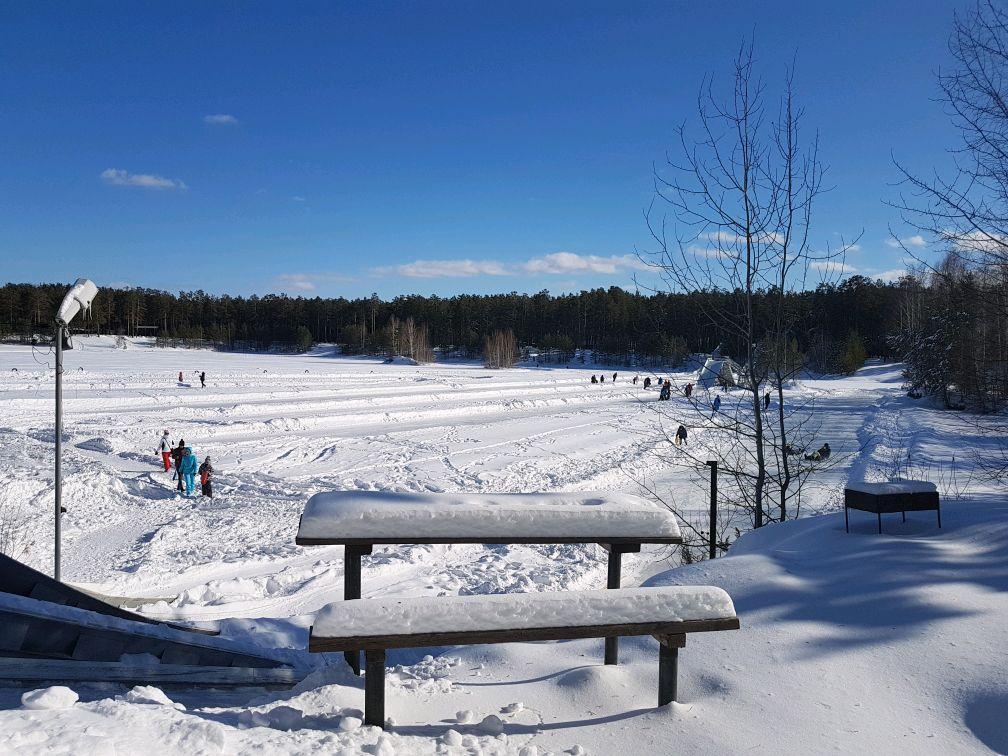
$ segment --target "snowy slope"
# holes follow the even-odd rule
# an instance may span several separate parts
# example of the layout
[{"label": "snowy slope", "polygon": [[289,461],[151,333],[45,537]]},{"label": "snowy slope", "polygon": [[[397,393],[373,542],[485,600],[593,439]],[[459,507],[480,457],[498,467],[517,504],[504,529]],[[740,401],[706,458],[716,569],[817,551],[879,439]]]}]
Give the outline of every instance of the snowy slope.
[{"label": "snowy slope", "polygon": [[[1008,700],[1006,651],[1008,519],[1003,497],[972,480],[964,449],[980,443],[952,419],[901,396],[898,366],[871,365],[852,378],[803,381],[788,394],[813,397],[838,464],[815,479],[802,511],[829,509],[848,480],[932,479],[943,496],[943,531],[925,514],[887,520],[882,538],[854,512],[850,537],[843,533],[842,514],[813,517],[744,537],[725,559],[670,571],[670,549],[655,547],[625,558],[624,584],[711,584],[729,591],[744,629],[691,638],[681,656],[681,704],[656,712],[657,646],[649,639],[624,640],[620,667],[601,667],[601,642],[586,641],[392,652],[387,711],[398,723],[386,736],[358,726],[363,692],[337,660],[291,694],[167,692],[187,708],[139,703],[149,692],[118,700],[126,691],[78,687],[82,701],[64,710],[21,710],[21,690],[0,690],[0,752],[19,747],[30,753],[58,743],[75,752],[266,752],[357,751],[514,753],[525,746],[558,751],[578,745],[593,753],[898,751],[963,752],[1008,748],[1001,714]],[[312,612],[342,596],[342,549],[293,545],[299,516],[310,494],[337,489],[402,492],[573,492],[603,490],[639,494],[642,480],[700,509],[706,501],[683,472],[655,464],[663,429],[692,412],[675,392],[663,418],[654,414],[656,393],[631,384],[623,369],[616,384],[590,385],[590,369],[485,370],[475,365],[409,366],[338,357],[323,349],[305,356],[234,355],[144,347],[114,350],[114,339],[82,340],[67,354],[64,571],[69,579],[111,595],[179,597],[144,609],[153,616],[209,621],[245,642],[303,649]],[[557,546],[386,546],[364,560],[364,597],[401,597],[597,588],[605,583],[605,553],[595,545]],[[18,515],[20,558],[45,571],[51,562],[52,375],[28,348],[0,347],[0,510]],[[212,458],[219,473],[214,503],[178,498],[153,453],[163,427]],[[191,379],[196,369],[207,370],[207,390]],[[703,430],[694,430],[689,441],[703,444]]]}]

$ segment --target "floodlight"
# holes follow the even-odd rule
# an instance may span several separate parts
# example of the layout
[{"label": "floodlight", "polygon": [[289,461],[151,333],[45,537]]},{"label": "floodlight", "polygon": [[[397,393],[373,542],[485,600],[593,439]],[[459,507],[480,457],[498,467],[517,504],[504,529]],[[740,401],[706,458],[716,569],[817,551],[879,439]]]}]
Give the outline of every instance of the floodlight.
[{"label": "floodlight", "polygon": [[65,326],[82,310],[90,309],[91,304],[98,291],[96,285],[88,279],[80,278],[68,292],[64,298],[56,316],[57,323]]}]

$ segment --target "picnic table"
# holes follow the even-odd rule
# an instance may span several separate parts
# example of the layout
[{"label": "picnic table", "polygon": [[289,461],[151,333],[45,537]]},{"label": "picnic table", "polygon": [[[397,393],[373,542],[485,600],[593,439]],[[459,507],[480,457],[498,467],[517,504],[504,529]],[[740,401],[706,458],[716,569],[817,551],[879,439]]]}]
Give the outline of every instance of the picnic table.
[{"label": "picnic table", "polygon": [[907,511],[936,511],[938,528],[941,528],[940,500],[936,485],[930,481],[910,480],[897,480],[888,482],[849,482],[845,488],[844,499],[846,530],[849,534],[849,511],[853,509],[876,514],[879,535],[882,531],[882,514],[900,512],[905,523]]},{"label": "picnic table", "polygon": [[[643,544],[678,544],[683,541],[674,515],[669,509],[635,495],[607,492],[534,493],[427,493],[364,491],[339,491],[314,494],[309,500],[301,517],[296,540],[297,545],[340,545],[344,547],[344,600],[361,598],[361,560],[377,544],[540,544],[597,543],[608,551],[607,588],[620,588],[622,554],[639,552]],[[617,664],[618,637],[606,637],[605,664]],[[344,655],[356,674],[360,673],[360,653],[348,650]]]}]

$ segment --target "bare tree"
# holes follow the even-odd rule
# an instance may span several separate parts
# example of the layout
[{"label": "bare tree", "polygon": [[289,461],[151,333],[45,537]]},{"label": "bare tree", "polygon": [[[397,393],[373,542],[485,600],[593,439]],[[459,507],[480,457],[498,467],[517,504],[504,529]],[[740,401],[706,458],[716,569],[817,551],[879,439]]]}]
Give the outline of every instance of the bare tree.
[{"label": "bare tree", "polygon": [[516,338],[511,329],[505,331],[499,330],[486,337],[484,347],[484,365],[489,368],[502,368],[513,367],[519,357]]},{"label": "bare tree", "polygon": [[[806,365],[793,342],[798,314],[789,310],[790,294],[807,286],[809,274],[839,275],[848,245],[815,253],[809,246],[809,232],[815,198],[822,192],[823,166],[819,159],[817,135],[805,146],[801,139],[802,110],[795,105],[792,68],[788,72],[776,119],[766,117],[763,85],[754,75],[752,44],[743,44],[735,61],[731,95],[719,100],[708,77],[697,99],[699,138],[690,137],[684,125],[678,131],[681,156],[656,173],[656,196],[645,216],[657,248],[647,259],[658,268],[666,284],[672,291],[708,293],[701,301],[704,316],[741,351],[740,400],[725,403],[717,412],[711,392],[692,396],[694,430],[703,429],[704,443],[676,450],[671,456],[673,463],[700,470],[707,459],[716,459],[733,484],[725,493],[726,502],[749,513],[751,527],[797,514],[801,486],[814,466],[794,461],[819,432],[810,402],[785,402],[784,389]],[[769,412],[768,382],[776,388],[776,408]],[[767,512],[771,495],[777,508],[776,516]]]},{"label": "bare tree", "polygon": [[[923,305],[916,321],[902,329],[897,339],[907,348],[907,364],[918,379],[930,379],[930,390],[943,396],[946,406],[963,406],[983,412],[999,411],[1008,400],[1008,11],[990,0],[981,0],[966,13],[955,15],[948,47],[955,64],[937,76],[941,93],[959,135],[958,144],[951,149],[952,167],[945,173],[918,174],[896,160],[905,188],[891,205],[900,211],[902,220],[938,244],[942,254],[934,263],[892,233],[906,254],[919,262]],[[986,454],[977,461],[995,477],[1008,478],[1008,446],[1002,442],[994,455]],[[977,431],[1003,439],[1008,433],[1004,419],[967,417]],[[954,306],[953,294],[967,292]],[[950,400],[950,389],[964,401]]]}]

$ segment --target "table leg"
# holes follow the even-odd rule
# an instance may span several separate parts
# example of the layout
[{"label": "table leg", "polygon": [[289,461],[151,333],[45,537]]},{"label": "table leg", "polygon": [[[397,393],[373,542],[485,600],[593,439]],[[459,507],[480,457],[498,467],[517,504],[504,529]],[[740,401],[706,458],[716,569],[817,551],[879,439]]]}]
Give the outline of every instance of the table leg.
[{"label": "table leg", "polygon": [[[618,546],[614,544],[609,546],[607,585],[607,589],[619,589],[621,585],[621,559],[622,553]],[[618,657],[619,637],[605,637],[605,643],[604,664],[609,665],[618,665]]]},{"label": "table leg", "polygon": [[368,649],[365,653],[366,666],[365,683],[365,717],[364,721],[366,725],[384,728],[385,722],[385,708],[384,685],[386,653],[384,649],[380,650]]},{"label": "table leg", "polygon": [[677,700],[678,653],[679,649],[685,646],[685,635],[657,637],[659,644],[659,697],[658,706],[664,706]]},{"label": "table leg", "polygon": [[[361,570],[362,556],[372,552],[372,545],[346,545],[344,559],[344,600],[361,599]],[[345,650],[344,658],[355,674],[359,676],[361,671],[360,654],[359,650]]]}]

